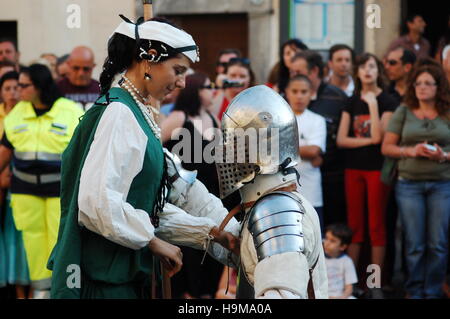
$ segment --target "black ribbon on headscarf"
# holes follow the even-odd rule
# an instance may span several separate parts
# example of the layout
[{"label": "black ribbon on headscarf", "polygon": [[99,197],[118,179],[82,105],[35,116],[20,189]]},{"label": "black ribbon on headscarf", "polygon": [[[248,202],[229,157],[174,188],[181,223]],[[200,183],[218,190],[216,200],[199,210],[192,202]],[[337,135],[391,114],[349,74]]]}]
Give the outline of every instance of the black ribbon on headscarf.
[{"label": "black ribbon on headscarf", "polygon": [[133,22],[129,19],[123,15],[121,14],[119,14],[119,18],[120,16],[124,21],[128,23],[136,25],[135,26],[135,39],[137,43],[138,43],[140,39],[138,29],[140,24],[144,23],[145,21],[143,17],[138,18],[138,19],[135,24],[134,22]]}]

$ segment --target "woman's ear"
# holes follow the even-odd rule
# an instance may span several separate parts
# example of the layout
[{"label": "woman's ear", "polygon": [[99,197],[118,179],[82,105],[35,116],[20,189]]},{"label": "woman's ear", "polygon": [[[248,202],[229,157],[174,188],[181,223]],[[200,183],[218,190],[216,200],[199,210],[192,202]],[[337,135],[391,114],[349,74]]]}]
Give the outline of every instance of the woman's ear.
[{"label": "woman's ear", "polygon": [[147,61],[152,62],[156,60],[157,58],[158,52],[154,49],[150,49],[146,54],[145,51],[142,49],[141,48],[142,51],[140,55],[141,60],[142,59],[149,60]]}]

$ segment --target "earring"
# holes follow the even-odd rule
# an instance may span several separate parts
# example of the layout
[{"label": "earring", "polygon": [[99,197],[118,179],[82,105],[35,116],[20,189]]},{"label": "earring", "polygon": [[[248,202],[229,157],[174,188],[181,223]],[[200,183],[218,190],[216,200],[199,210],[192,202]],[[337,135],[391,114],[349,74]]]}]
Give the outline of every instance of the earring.
[{"label": "earring", "polygon": [[152,78],[150,74],[146,73],[144,75],[144,79],[148,81],[150,81]]}]

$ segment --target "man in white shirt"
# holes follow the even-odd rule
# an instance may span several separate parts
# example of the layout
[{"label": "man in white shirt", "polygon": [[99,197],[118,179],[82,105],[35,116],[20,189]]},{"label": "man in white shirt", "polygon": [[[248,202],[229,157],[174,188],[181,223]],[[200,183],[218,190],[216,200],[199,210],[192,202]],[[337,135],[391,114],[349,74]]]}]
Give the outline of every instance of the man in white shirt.
[{"label": "man in white shirt", "polygon": [[329,60],[328,65],[330,69],[330,75],[327,80],[328,83],[333,85],[339,88],[345,92],[348,97],[352,96],[355,87],[354,82],[352,76],[352,71],[355,54],[353,50],[348,46],[344,44],[336,44],[330,48],[329,53]]}]

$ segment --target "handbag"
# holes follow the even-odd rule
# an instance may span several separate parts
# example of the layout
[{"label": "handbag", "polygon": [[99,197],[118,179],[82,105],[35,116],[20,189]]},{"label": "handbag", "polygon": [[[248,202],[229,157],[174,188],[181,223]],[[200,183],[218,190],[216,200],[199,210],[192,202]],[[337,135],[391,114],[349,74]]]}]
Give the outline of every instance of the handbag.
[{"label": "handbag", "polygon": [[385,157],[381,171],[381,175],[380,178],[383,183],[387,185],[392,185],[397,176],[398,170],[398,159],[393,158],[389,157]]},{"label": "handbag", "polygon": [[[385,157],[381,171],[381,175],[380,178],[383,183],[387,185],[392,185],[395,180],[396,180],[398,173],[398,159],[396,158],[389,157],[385,156]],[[404,125],[406,117],[406,112],[407,108],[403,106],[403,111],[402,130]]]}]

